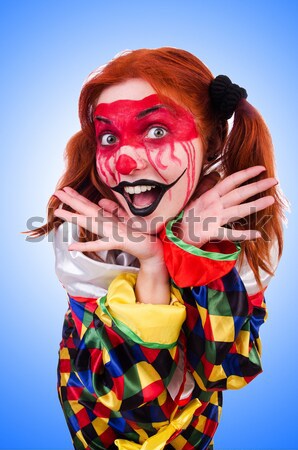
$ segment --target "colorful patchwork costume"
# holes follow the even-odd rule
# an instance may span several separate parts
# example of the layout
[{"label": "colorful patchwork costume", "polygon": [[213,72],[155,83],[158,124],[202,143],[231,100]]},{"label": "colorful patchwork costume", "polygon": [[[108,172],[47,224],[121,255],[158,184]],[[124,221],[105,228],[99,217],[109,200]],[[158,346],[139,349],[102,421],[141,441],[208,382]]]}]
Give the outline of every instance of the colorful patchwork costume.
[{"label": "colorful patchwork costume", "polygon": [[[259,292],[251,270],[246,264],[239,275],[236,261],[241,248],[229,242],[205,245],[203,250],[187,245],[175,237],[171,230],[171,222],[161,234],[164,246],[165,259],[171,278],[171,305],[137,304],[134,292],[138,269],[132,265],[133,256],[118,252],[113,264],[93,260],[78,251],[68,252],[68,246],[73,240],[73,229],[66,222],[55,232],[56,271],[69,296],[69,309],[66,313],[60,350],[58,391],[61,403],[76,450],[118,449],[125,450],[151,450],[174,449],[178,450],[211,449],[214,435],[220,418],[223,390],[242,388],[261,372],[259,330],[266,317],[263,293]],[[263,272],[262,279],[265,286],[270,278]]]}]

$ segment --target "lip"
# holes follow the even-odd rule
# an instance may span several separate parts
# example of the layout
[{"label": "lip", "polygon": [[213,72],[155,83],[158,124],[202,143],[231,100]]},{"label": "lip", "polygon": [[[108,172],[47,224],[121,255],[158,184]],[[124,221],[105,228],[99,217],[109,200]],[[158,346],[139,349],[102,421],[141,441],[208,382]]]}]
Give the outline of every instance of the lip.
[{"label": "lip", "polygon": [[[165,184],[155,181],[146,179],[142,179],[132,182],[128,182],[124,181],[120,182],[117,186],[110,188],[114,191],[119,193],[123,196],[127,203],[132,214],[136,216],[147,216],[153,213],[159,204],[162,198],[167,191],[171,188],[179,181],[186,171],[186,168],[179,177],[175,181],[170,184]],[[152,204],[147,207],[141,208],[136,208],[129,200],[124,194],[124,188],[128,186],[137,186],[140,185],[145,185],[147,186],[158,187],[160,190],[159,194]]]}]

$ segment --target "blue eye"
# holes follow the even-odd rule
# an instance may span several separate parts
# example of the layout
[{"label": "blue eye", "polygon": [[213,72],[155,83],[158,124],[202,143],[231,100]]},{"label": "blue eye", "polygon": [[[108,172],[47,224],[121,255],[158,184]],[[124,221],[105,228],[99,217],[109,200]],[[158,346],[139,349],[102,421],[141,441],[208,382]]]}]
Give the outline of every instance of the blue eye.
[{"label": "blue eye", "polygon": [[168,133],[167,130],[162,127],[152,127],[149,131],[146,137],[153,139],[158,139],[162,138]]},{"label": "blue eye", "polygon": [[116,144],[116,143],[118,140],[116,136],[110,133],[107,133],[100,136],[100,141],[101,145],[106,146],[110,146]]}]

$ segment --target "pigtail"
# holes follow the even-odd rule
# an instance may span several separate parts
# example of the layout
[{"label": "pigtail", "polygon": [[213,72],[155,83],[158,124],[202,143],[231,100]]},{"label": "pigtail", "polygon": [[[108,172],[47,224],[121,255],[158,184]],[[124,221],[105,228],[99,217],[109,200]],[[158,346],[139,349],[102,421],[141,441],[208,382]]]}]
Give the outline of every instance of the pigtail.
[{"label": "pigtail", "polygon": [[[224,176],[227,176],[243,169],[258,165],[263,165],[267,170],[254,179],[248,181],[248,183],[269,177],[276,177],[273,147],[271,137],[267,127],[262,117],[256,109],[243,98],[239,102],[235,111],[233,127],[227,138],[225,143],[221,160]],[[277,187],[274,186],[269,189],[245,201],[248,202],[264,196],[270,195],[275,198],[275,203],[263,210],[252,214],[247,217],[232,223],[232,227],[236,229],[255,229],[261,232],[262,238],[252,241],[245,241],[242,245],[244,250],[240,258],[240,265],[243,261],[244,253],[248,262],[254,273],[257,282],[260,288],[262,288],[259,271],[259,268],[273,276],[277,261],[272,261],[272,248],[277,246],[277,257],[280,258],[283,249],[282,222],[284,218],[283,211],[285,207],[285,201]]]}]

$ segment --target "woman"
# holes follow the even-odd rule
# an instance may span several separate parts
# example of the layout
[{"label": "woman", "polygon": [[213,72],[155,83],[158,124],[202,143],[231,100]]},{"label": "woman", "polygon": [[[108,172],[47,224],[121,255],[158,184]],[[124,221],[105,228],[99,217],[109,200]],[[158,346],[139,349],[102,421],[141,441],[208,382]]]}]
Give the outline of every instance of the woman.
[{"label": "woman", "polygon": [[[264,291],[282,253],[282,201],[276,187],[273,151],[269,133],[261,116],[246,100],[246,91],[223,76],[214,78],[203,63],[186,51],[170,48],[153,49],[143,49],[124,53],[90,76],[81,92],[79,108],[82,129],[70,141],[66,150],[67,168],[49,205],[49,225],[36,231],[37,236],[55,228],[56,269],[59,278],[69,295],[69,309],[66,314],[59,360],[59,396],[76,449],[210,449],[220,416],[223,390],[241,388],[261,372],[259,328],[266,316]],[[234,123],[229,135],[227,120],[234,114]]]}]

